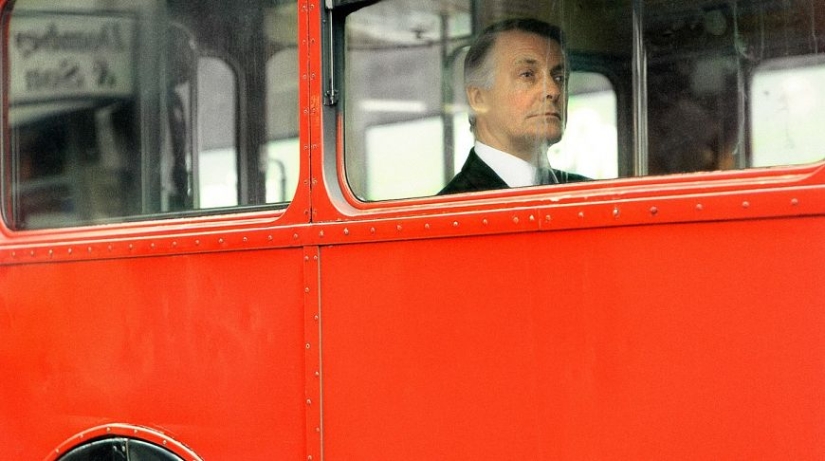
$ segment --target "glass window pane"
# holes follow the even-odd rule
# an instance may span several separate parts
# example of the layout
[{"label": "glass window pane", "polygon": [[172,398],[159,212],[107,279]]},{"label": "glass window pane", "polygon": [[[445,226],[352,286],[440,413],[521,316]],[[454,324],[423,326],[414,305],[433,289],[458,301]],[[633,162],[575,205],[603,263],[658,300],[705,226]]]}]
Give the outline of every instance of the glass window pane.
[{"label": "glass window pane", "polygon": [[812,2],[791,2],[783,0],[747,0],[710,3],[697,1],[668,3],[646,2],[644,37],[646,56],[648,142],[649,146],[649,174],[659,174],[795,164],[819,160],[824,157],[809,146],[823,143],[821,136],[812,126],[821,126],[824,109],[811,89],[822,86],[822,74],[810,63],[820,62],[825,41],[825,24],[817,20]]},{"label": "glass window pane", "polygon": [[3,189],[7,222],[14,229],[37,229],[205,213],[212,209],[233,211],[269,203],[287,203],[295,191],[299,150],[296,143],[283,145],[278,154],[289,167],[281,174],[291,188],[269,178],[269,145],[298,137],[296,25],[296,4],[260,0],[238,3],[172,0],[18,0],[2,17],[8,28],[8,118],[6,122],[10,150],[4,156],[4,176],[13,186]]},{"label": "glass window pane", "polygon": [[[345,161],[349,185],[357,197],[369,201],[436,195],[461,170],[475,144],[475,138],[468,119],[471,110],[464,81],[464,62],[471,43],[484,26],[508,18],[529,15],[548,21],[564,19],[563,8],[499,1],[439,0],[386,0],[350,13],[344,22],[346,40],[345,142]],[[569,73],[569,113],[558,110],[558,118],[565,117],[570,138],[541,153],[541,163],[573,174],[588,175],[591,180],[618,177],[617,96],[609,79],[600,73],[575,71],[563,60],[565,78]]]},{"label": "glass window pane", "polygon": [[759,67],[754,75],[751,89],[753,130],[752,129],[753,166],[768,166],[811,163],[820,160],[825,156],[823,149],[825,145],[825,74],[825,60],[820,57],[815,59],[805,58],[782,58],[770,61]]},{"label": "glass window pane", "polygon": [[[483,135],[468,133],[467,114],[490,120],[485,114],[501,114],[491,126],[501,134],[519,119],[515,86],[510,85],[512,98],[500,98],[497,105],[476,107],[465,97],[473,85],[464,83],[464,60],[471,46],[489,25],[538,20],[561,27],[566,69],[569,73],[562,138],[547,139],[546,161],[553,169],[595,180],[641,175],[661,175],[808,163],[822,160],[822,125],[825,107],[818,95],[823,83],[822,65],[825,54],[825,23],[813,3],[782,0],[597,1],[515,2],[500,0],[386,0],[349,12],[340,25],[344,28],[344,150],[347,179],[356,196],[369,201],[433,195],[462,169],[476,141],[483,142]],[[505,34],[494,35],[493,44],[469,73],[501,71],[498,52]],[[503,187],[538,184],[534,182],[513,181],[497,178]],[[528,161],[532,167],[545,167],[543,151]],[[525,157],[495,146],[498,158]],[[487,91],[501,81],[486,79]],[[534,29],[529,34],[551,38]]]}]

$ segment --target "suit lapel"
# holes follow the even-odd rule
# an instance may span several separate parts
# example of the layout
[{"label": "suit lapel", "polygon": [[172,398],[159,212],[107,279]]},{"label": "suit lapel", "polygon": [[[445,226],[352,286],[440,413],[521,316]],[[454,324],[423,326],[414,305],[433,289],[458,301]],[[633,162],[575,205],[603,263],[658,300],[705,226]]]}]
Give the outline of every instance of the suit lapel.
[{"label": "suit lapel", "polygon": [[504,189],[510,187],[494,172],[495,171],[479,158],[474,149],[471,149],[467,160],[462,170],[468,183],[472,185],[477,190]]}]

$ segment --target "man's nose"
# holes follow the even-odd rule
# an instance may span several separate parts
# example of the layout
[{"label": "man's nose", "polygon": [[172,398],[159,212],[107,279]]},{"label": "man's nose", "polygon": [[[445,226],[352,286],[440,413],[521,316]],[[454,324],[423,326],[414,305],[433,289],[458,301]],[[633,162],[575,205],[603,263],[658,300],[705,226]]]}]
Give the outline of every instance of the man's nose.
[{"label": "man's nose", "polygon": [[560,97],[562,91],[560,86],[551,75],[544,78],[543,86],[543,90],[544,98],[549,99],[555,101]]}]

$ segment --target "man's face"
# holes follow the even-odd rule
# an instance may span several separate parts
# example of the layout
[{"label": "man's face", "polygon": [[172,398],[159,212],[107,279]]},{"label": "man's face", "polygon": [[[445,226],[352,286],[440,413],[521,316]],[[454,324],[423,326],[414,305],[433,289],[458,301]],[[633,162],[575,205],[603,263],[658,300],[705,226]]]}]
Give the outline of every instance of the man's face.
[{"label": "man's face", "polygon": [[558,42],[535,34],[516,30],[499,33],[488,58],[492,59],[494,82],[492,87],[488,89],[473,87],[467,89],[468,100],[476,114],[476,136],[478,140],[493,147],[532,162],[548,145],[558,142],[563,135],[567,96],[565,86],[567,77],[563,52]]}]

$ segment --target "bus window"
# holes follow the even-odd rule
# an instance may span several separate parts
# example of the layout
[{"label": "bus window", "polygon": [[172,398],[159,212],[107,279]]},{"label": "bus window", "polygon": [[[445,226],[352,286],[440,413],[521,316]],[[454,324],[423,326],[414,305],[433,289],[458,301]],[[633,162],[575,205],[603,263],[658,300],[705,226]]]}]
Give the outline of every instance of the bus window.
[{"label": "bus window", "polygon": [[[386,0],[350,13],[345,20],[345,84],[345,161],[349,185],[358,198],[371,201],[436,195],[462,167],[475,142],[468,120],[469,110],[464,87],[464,60],[469,46],[480,26],[493,21],[497,15],[517,16],[520,8],[534,13],[549,9],[491,1]],[[553,147],[548,155],[551,166],[597,179],[618,177],[617,102],[616,92],[607,76],[582,66],[573,66],[568,82],[569,106],[565,139]]]},{"label": "bus window", "polygon": [[751,102],[753,166],[767,166],[810,163],[822,159],[825,142],[825,65],[825,56],[808,56],[800,58],[780,58],[769,61],[757,68],[753,77],[751,89]]},{"label": "bus window", "polygon": [[[802,2],[773,0],[658,2],[621,0],[614,2],[508,2],[501,0],[389,0],[365,2],[337,0],[343,31],[344,156],[348,185],[358,198],[368,201],[435,195],[460,170],[475,140],[464,119],[469,110],[463,82],[463,62],[469,46],[487,25],[518,18],[536,19],[561,27],[569,69],[567,119],[560,142],[552,142],[545,155],[550,167],[594,180],[649,175],[663,175],[806,163],[823,160],[813,146],[823,145],[820,131],[825,109],[810,88],[822,87],[822,51],[825,47],[825,23]],[[783,110],[779,122],[770,114]]]},{"label": "bus window", "polygon": [[[171,0],[111,1],[89,0],[19,0],[4,11],[3,22],[9,28],[7,84],[8,116],[3,127],[8,139],[3,157],[4,181],[11,185],[3,187],[4,219],[12,229],[39,229],[243,210],[272,203],[286,205],[296,189],[299,150],[296,142],[298,127],[296,12],[295,4],[262,0],[233,4],[230,9],[220,2]],[[282,168],[269,167],[273,162],[282,164]]]},{"label": "bus window", "polygon": [[[821,126],[825,112],[825,106],[816,104],[815,93],[794,93],[793,84],[798,83],[816,88],[823,84],[822,73],[809,64],[815,61],[821,62],[821,51],[825,42],[825,25],[812,14],[812,3],[777,0],[761,1],[719,2],[713,5],[690,2],[650,8],[645,15],[644,43],[646,66],[646,115],[649,171],[639,173],[661,174],[732,169],[804,163],[823,159],[823,155],[805,147],[821,143],[822,138],[814,127]],[[792,137],[782,128],[798,122]],[[788,149],[788,141],[796,146]]]}]

